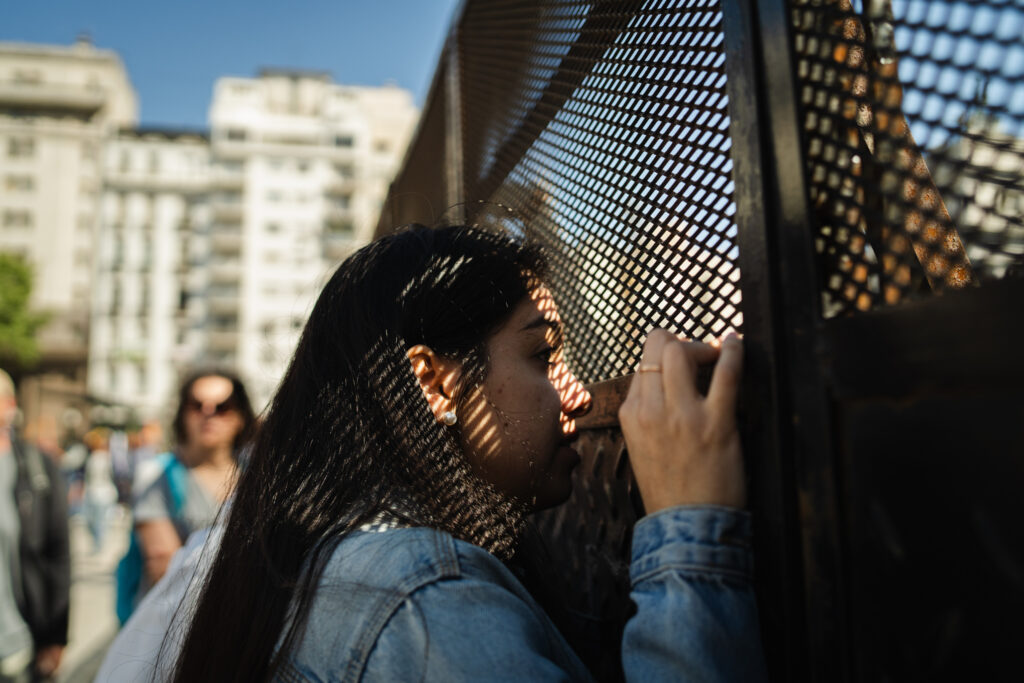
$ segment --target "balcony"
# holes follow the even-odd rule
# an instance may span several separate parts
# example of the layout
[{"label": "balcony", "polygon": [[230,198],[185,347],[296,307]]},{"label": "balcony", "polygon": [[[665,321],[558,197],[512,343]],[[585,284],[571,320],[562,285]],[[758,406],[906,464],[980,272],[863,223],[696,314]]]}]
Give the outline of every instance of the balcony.
[{"label": "balcony", "polygon": [[237,224],[241,222],[244,215],[244,210],[241,203],[219,203],[212,206],[211,210],[214,221],[229,224]]},{"label": "balcony", "polygon": [[208,348],[213,351],[234,351],[237,347],[239,336],[237,330],[220,328],[214,328],[207,331]]},{"label": "balcony", "polygon": [[206,298],[209,311],[214,314],[218,314],[237,313],[239,305],[239,296],[219,295],[208,294]]},{"label": "balcony", "polygon": [[235,191],[240,191],[244,186],[245,177],[243,171],[229,171],[225,169],[215,169],[211,177],[210,181],[212,188],[216,190]]},{"label": "balcony", "polygon": [[356,182],[352,179],[340,179],[329,182],[325,188],[325,195],[332,198],[343,197],[348,197],[354,193]]},{"label": "balcony", "polygon": [[205,293],[205,297],[209,312],[214,316],[223,319],[227,319],[236,317],[238,311],[240,290],[238,286],[233,283],[228,285],[217,285],[208,287]]},{"label": "balcony", "polygon": [[225,261],[212,264],[209,269],[210,277],[210,281],[216,283],[228,283],[237,284],[240,279],[242,270],[240,264],[236,261]]},{"label": "balcony", "polygon": [[236,226],[226,229],[221,226],[215,226],[210,233],[210,243],[211,251],[216,254],[221,256],[232,255],[236,257],[240,254],[242,245],[242,238],[241,233]]},{"label": "balcony", "polygon": [[80,87],[64,84],[0,82],[0,99],[6,107],[16,109],[43,109],[51,111],[67,111],[91,117],[104,106],[106,99],[105,94],[98,90],[88,90]]},{"label": "balcony", "polygon": [[354,222],[351,212],[347,209],[343,209],[332,207],[327,210],[324,221],[325,228],[325,232],[334,235],[341,235],[348,236],[354,234]]}]

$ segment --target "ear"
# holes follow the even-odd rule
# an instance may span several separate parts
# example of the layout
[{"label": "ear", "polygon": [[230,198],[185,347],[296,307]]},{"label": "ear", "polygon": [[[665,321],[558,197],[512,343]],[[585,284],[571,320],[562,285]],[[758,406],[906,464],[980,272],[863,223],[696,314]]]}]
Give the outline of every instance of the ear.
[{"label": "ear", "polygon": [[461,373],[461,365],[455,361],[443,357],[437,354],[428,346],[420,344],[412,347],[407,352],[415,376],[435,418],[440,421],[445,411],[454,410],[452,396]]}]

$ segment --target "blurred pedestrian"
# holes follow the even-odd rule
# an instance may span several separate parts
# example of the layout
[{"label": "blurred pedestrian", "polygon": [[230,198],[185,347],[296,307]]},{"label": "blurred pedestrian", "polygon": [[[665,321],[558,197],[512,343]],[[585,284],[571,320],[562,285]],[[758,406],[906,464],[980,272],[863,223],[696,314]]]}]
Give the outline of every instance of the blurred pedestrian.
[{"label": "blurred pedestrian", "polygon": [[70,559],[66,493],[63,480],[55,463],[32,445],[21,439],[13,428],[17,407],[14,384],[9,375],[0,369],[0,681],[24,682],[51,677],[58,669],[67,639],[70,586]]},{"label": "blurred pedestrian", "polygon": [[[198,601],[180,610],[190,618],[183,641],[172,632],[156,675],[178,681],[347,680],[589,680],[590,674],[558,631],[559,603],[530,573],[542,560],[525,543],[528,514],[566,501],[579,457],[572,447],[576,418],[589,409],[590,396],[564,363],[561,321],[552,295],[543,285],[545,262],[537,251],[506,238],[458,227],[434,230],[415,225],[363,248],[339,267],[316,304],[253,447]],[[637,612],[626,625],[620,651],[628,680],[764,680],[764,670],[751,577],[750,528],[735,411],[743,350],[737,337],[723,341],[721,350],[656,329],[648,337],[640,365],[620,414],[637,484],[648,514],[634,528],[631,574]],[[717,362],[707,400],[697,393],[696,363]]]},{"label": "blurred pedestrian", "polygon": [[[192,532],[211,526],[221,505],[235,488],[237,456],[255,426],[255,416],[243,383],[232,373],[218,371],[193,374],[183,383],[173,426],[177,444],[172,452],[162,454],[141,465],[136,473],[133,510],[134,533],[129,550],[118,569],[118,615],[122,623],[127,619],[138,600],[162,577],[172,557],[185,543]],[[136,555],[142,566],[135,568]]]},{"label": "blurred pedestrian", "polygon": [[114,482],[109,443],[110,431],[104,428],[93,428],[83,438],[89,450],[84,467],[83,511],[93,543],[93,553],[101,551],[112,512],[117,500],[117,492]]}]

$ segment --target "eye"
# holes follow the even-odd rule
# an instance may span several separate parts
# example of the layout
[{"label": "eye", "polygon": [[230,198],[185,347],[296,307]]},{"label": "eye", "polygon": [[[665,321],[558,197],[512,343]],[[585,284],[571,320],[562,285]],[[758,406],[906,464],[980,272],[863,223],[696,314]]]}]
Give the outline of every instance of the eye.
[{"label": "eye", "polygon": [[534,355],[534,358],[538,359],[546,366],[554,365],[557,353],[557,349],[547,346]]}]

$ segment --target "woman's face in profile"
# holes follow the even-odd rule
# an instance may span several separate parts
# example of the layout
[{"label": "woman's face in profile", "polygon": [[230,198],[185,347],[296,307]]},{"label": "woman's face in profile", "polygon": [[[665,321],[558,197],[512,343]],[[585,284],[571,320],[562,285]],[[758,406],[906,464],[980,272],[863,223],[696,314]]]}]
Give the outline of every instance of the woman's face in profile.
[{"label": "woman's face in profile", "polygon": [[463,426],[463,440],[471,461],[479,474],[502,491],[526,503],[533,509],[542,509],[564,502],[571,492],[571,473],[580,458],[570,445],[576,436],[574,418],[590,408],[590,396],[564,363],[561,320],[550,292],[545,287],[538,287],[514,309],[511,317],[488,341],[490,365],[487,377],[482,386],[471,394],[460,416]]}]

